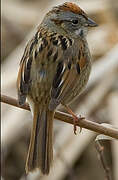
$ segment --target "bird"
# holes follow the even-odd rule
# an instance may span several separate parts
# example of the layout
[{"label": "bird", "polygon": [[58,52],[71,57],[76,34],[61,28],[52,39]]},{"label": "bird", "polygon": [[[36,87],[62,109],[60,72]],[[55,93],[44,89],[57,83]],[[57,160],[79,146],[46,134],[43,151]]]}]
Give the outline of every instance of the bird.
[{"label": "bird", "polygon": [[33,126],[31,131],[31,135],[29,148],[26,163],[26,173],[39,169],[43,175],[48,175],[52,166],[53,158],[53,121],[56,108],[61,104],[71,113],[71,109],[69,107],[69,103],[79,96],[85,88],[89,78],[91,70],[91,56],[86,38],[89,28],[97,26],[96,22],[89,18],[87,14],[76,4],[71,2],[66,2],[54,7],[47,13],[42,21],[38,27],[35,33],[31,39],[27,44],[25,48],[24,53],[21,60],[17,80],[17,85],[18,99],[19,105],[23,105],[26,101],[29,103],[30,107],[33,117]]}]

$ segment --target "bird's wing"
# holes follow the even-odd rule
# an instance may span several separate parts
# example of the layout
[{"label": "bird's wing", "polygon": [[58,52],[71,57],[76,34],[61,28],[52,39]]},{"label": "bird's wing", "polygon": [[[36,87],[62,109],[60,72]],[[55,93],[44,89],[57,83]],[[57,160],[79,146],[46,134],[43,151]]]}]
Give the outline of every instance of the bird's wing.
[{"label": "bird's wing", "polygon": [[51,109],[55,109],[58,104],[62,103],[62,104],[70,102],[76,95],[75,93],[77,93],[77,86],[80,79],[82,70],[86,63],[86,59],[84,57],[81,53],[81,51],[79,52],[73,53],[73,48],[69,48],[68,55],[64,56],[62,53],[62,61],[60,57],[60,60],[56,68],[56,73],[53,80],[51,94],[51,99],[49,107]]},{"label": "bird's wing", "polygon": [[[54,34],[54,33],[49,34],[48,35],[46,30],[39,27],[39,28],[34,36],[29,42],[26,47],[22,58],[20,64],[20,66],[17,80],[17,84],[18,96],[19,104],[24,104],[26,100],[26,98],[32,86],[32,83],[38,83],[39,80],[40,82],[40,86],[42,85],[41,82],[45,81],[44,80],[43,75],[44,75],[44,71],[46,71],[46,79],[48,78],[51,73],[51,77],[53,77],[54,72],[52,72],[48,69],[50,69],[48,66],[51,61],[50,60],[53,52],[52,65],[52,66],[54,70],[54,65],[58,55],[57,52],[58,47],[57,44],[58,43],[56,39],[54,38],[52,38]],[[52,45],[54,45],[53,49],[52,50]],[[52,83],[46,82],[50,84]]]},{"label": "bird's wing", "polygon": [[23,56],[20,63],[20,66],[17,79],[17,83],[18,97],[19,104],[22,105],[25,103],[26,99],[26,97],[28,93],[30,86],[31,79],[30,78],[31,67],[32,63],[33,57],[31,52],[33,47],[33,40],[31,40],[27,45],[24,52]]}]

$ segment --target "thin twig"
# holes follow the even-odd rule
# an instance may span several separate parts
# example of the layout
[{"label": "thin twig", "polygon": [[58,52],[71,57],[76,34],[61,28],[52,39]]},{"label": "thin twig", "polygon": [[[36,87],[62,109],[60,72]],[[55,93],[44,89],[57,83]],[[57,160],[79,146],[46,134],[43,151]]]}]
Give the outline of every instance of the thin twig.
[{"label": "thin twig", "polygon": [[25,105],[20,106],[17,100],[17,99],[9,97],[5,95],[1,95],[1,102],[14,106],[22,109],[29,110],[30,112],[30,108],[28,104],[28,103],[23,104]]},{"label": "thin twig", "polygon": [[104,148],[100,143],[99,141],[96,141],[95,144],[96,149],[99,154],[100,160],[102,165],[105,172],[105,173],[107,180],[112,180],[111,176],[111,172],[109,167],[107,166],[104,155]]},{"label": "thin twig", "polygon": [[[115,126],[114,128],[112,127],[106,127],[100,124],[93,122],[89,120],[78,118],[78,121],[76,125],[86,129],[94,131],[98,133],[102,134],[118,139],[118,130]],[[1,95],[1,102],[11,105],[15,106],[19,108],[26,109],[24,110],[28,110],[30,111],[29,105],[26,102],[23,106],[19,106],[18,103],[18,101],[16,99],[3,95]],[[60,112],[61,111],[56,111],[55,114],[55,118],[59,120],[63,121],[67,123],[73,124],[73,120],[72,116],[66,113]]]}]

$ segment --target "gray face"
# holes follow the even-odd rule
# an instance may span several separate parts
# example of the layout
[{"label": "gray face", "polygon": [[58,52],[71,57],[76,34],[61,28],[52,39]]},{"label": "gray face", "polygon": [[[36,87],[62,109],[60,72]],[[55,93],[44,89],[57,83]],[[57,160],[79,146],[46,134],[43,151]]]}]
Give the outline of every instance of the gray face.
[{"label": "gray face", "polygon": [[67,33],[71,33],[73,36],[78,37],[85,37],[87,35],[88,27],[87,22],[87,18],[81,15],[72,13],[73,12],[64,12],[66,13],[61,13],[58,15],[57,16],[58,19],[62,21],[61,26]]},{"label": "gray face", "polygon": [[97,26],[97,24],[86,16],[87,15],[78,14],[72,13],[74,12],[66,11],[57,11],[56,13],[54,12],[52,13],[48,13],[46,17],[45,17],[43,21],[43,25],[47,26],[49,28],[53,31],[59,32],[66,34],[68,34],[74,37],[75,38],[81,38],[86,37],[88,31],[88,27],[93,27]]}]

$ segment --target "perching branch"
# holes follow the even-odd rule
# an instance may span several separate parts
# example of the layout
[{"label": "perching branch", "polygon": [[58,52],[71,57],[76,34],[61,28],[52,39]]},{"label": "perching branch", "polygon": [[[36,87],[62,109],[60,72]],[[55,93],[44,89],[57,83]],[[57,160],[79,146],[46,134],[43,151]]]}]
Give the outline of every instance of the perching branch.
[{"label": "perching branch", "polygon": [[99,154],[99,157],[101,161],[101,163],[105,172],[106,178],[106,180],[112,180],[110,168],[107,166],[106,161],[104,155],[104,145],[103,147],[99,141],[96,141],[95,144],[96,149]]},{"label": "perching branch", "polygon": [[[79,126],[83,128],[87,128],[86,129],[94,131],[98,133],[102,134],[118,139],[118,129],[114,127],[115,128],[111,127],[107,127],[97,123],[93,122],[89,120],[83,119],[81,120],[78,118],[77,126]],[[30,112],[30,109],[28,103],[26,103],[22,106],[19,105],[17,100],[13,98],[3,95],[1,95],[1,102],[11,105],[15,106],[19,108],[26,109],[24,110],[29,110]],[[67,123],[73,124],[73,120],[72,116],[66,113],[60,112],[61,111],[56,111],[55,114],[55,118],[59,120],[63,121]]]}]

